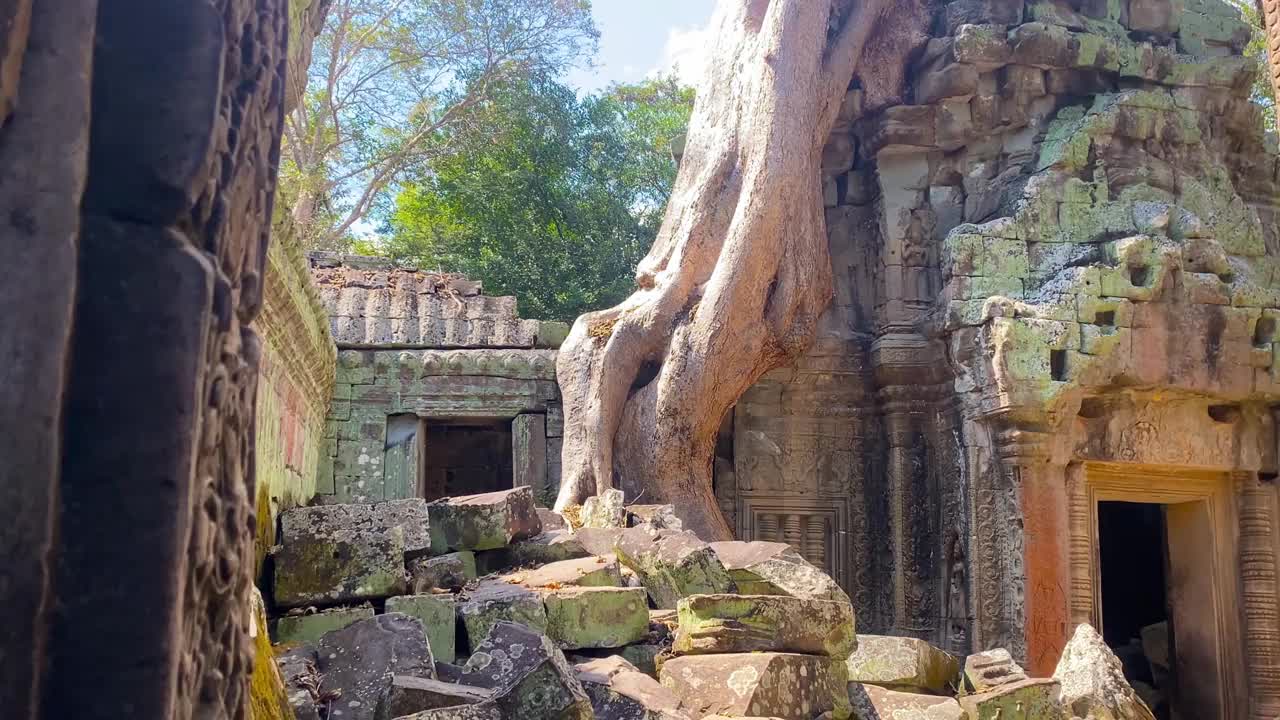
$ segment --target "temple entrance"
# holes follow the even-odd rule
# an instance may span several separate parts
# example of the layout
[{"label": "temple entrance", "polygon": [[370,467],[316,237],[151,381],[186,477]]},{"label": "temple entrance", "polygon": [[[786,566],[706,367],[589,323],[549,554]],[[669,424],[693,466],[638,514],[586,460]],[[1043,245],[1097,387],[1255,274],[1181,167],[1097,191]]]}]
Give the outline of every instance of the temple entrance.
[{"label": "temple entrance", "polygon": [[420,482],[421,496],[429,501],[445,497],[476,494],[506,489],[512,487],[513,465],[512,429],[510,420],[450,420],[446,422],[423,421],[422,473]]},{"label": "temple entrance", "polygon": [[1088,509],[1088,523],[1076,526],[1087,534],[1080,546],[1089,548],[1090,565],[1072,571],[1085,574],[1075,587],[1089,594],[1077,596],[1076,607],[1086,612],[1122,661],[1127,678],[1160,719],[1199,720],[1236,718],[1247,700],[1239,681],[1242,639],[1240,634],[1232,494],[1228,475],[1171,467],[1089,463],[1085,468],[1082,509]]},{"label": "temple entrance", "polygon": [[1163,505],[1149,503],[1104,501],[1098,503],[1098,523],[1103,631],[1104,638],[1123,663],[1125,675],[1160,720],[1170,718],[1169,699],[1173,695],[1174,677],[1169,664],[1170,632],[1166,570],[1168,552]]}]

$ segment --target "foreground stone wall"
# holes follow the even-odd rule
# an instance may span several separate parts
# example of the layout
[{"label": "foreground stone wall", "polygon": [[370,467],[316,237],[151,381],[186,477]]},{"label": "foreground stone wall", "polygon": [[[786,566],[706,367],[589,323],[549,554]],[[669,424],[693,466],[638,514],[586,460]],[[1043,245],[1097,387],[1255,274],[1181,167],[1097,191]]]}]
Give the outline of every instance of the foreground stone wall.
[{"label": "foreground stone wall", "polygon": [[317,489],[325,502],[372,502],[418,496],[421,491],[416,473],[425,438],[425,423],[450,424],[491,423],[510,428],[512,436],[512,485],[529,484],[545,502],[558,486],[562,420],[558,387],[555,381],[555,349],[568,331],[563,323],[520,319],[515,298],[483,296],[481,285],[461,276],[424,272],[380,258],[312,254],[312,275],[330,319],[330,326],[339,348],[333,397]]},{"label": "foreground stone wall", "polygon": [[335,382],[336,347],[330,333],[328,316],[310,279],[310,266],[296,239],[287,233],[277,233],[267,255],[263,309],[255,325],[263,340],[261,368],[255,418],[255,463],[257,479],[255,510],[257,514],[256,565],[259,574],[265,553],[275,542],[275,519],[282,510],[305,504],[316,494],[321,457],[325,455],[326,420]]},{"label": "foreground stone wall", "polygon": [[900,38],[917,33],[918,57],[901,87],[865,76],[848,95],[844,120],[824,150],[825,195],[837,294],[813,349],[794,367],[772,373],[742,398],[717,461],[717,492],[745,539],[787,540],[846,584],[868,631],[919,636],[958,652],[1004,645],[1042,674],[1052,668],[1075,622],[1099,622],[1090,505],[1116,474],[1135,478],[1125,497],[1168,503],[1159,483],[1230,509],[1217,518],[1214,620],[1225,645],[1215,661],[1217,702],[1227,716],[1271,717],[1280,705],[1280,620],[1275,591],[1277,526],[1275,468],[1276,310],[1280,305],[1280,191],[1275,138],[1263,136],[1260,108],[1248,98],[1259,65],[1240,56],[1250,30],[1231,6],[1218,2],[990,2],[947,2],[914,26],[908,16],[895,19]]}]

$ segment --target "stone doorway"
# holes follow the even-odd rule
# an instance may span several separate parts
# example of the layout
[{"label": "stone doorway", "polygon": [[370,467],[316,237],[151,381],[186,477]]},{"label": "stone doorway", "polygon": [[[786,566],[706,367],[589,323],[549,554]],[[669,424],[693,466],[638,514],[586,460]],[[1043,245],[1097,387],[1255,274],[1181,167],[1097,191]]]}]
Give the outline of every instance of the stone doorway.
[{"label": "stone doorway", "polygon": [[1157,717],[1178,720],[1204,720],[1240,717],[1247,703],[1242,684],[1243,664],[1237,576],[1234,503],[1229,475],[1189,469],[1090,462],[1073,473],[1076,481],[1085,480],[1085,491],[1077,495],[1089,514],[1087,526],[1073,532],[1073,604],[1077,621],[1091,621],[1117,651],[1131,680],[1150,684],[1168,699],[1156,706]]},{"label": "stone doorway", "polygon": [[1100,501],[1097,508],[1101,585],[1101,612],[1104,638],[1124,664],[1125,676],[1139,691],[1159,720],[1170,719],[1169,701],[1175,694],[1175,675],[1169,661],[1171,640],[1167,565],[1169,561],[1164,506],[1150,503]]},{"label": "stone doorway", "polygon": [[421,453],[420,495],[429,501],[445,497],[476,494],[506,489],[512,487],[513,465],[512,429],[510,420],[460,420],[438,421],[424,420],[421,435],[423,439]]}]

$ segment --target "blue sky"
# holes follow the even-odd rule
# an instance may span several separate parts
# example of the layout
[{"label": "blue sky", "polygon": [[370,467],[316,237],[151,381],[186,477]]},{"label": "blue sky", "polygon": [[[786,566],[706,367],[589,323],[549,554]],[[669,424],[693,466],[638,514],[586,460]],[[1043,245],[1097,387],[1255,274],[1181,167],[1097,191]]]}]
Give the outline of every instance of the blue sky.
[{"label": "blue sky", "polygon": [[674,69],[686,83],[693,84],[700,72],[707,48],[705,32],[716,0],[593,0],[593,13],[597,27],[601,33],[597,67],[589,70],[576,69],[569,74],[569,83],[587,91],[595,91],[615,82],[635,82],[652,73]]}]

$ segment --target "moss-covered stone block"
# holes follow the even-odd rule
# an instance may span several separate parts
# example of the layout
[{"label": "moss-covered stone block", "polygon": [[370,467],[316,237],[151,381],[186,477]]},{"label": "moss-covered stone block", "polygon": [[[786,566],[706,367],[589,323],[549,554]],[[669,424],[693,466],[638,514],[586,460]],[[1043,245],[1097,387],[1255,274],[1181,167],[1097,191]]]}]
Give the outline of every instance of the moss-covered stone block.
[{"label": "moss-covered stone block", "polygon": [[934,647],[925,641],[913,638],[870,635],[859,635],[857,649],[848,657],[847,664],[850,682],[864,683],[902,691],[941,694],[954,693],[959,686],[961,663],[958,657]]},{"label": "moss-covered stone block", "polygon": [[392,597],[386,602],[386,611],[402,613],[418,619],[423,625],[433,658],[438,662],[452,663],[456,657],[456,614],[454,598],[450,595],[421,594]]},{"label": "moss-covered stone block", "polygon": [[508,490],[461,497],[447,498],[428,504],[432,549],[438,553],[454,550],[487,550],[505,547],[514,541],[533,537],[541,533],[541,522],[536,512],[532,492],[528,485]]},{"label": "moss-covered stone block", "polygon": [[960,706],[968,713],[969,720],[1006,720],[1013,717],[1022,720],[1065,720],[1066,716],[1057,701],[1060,688],[1058,681],[1045,679],[1029,679],[1001,686],[993,690],[959,697]]},{"label": "moss-covered stone block", "polygon": [[753,716],[768,716],[790,720],[809,720],[831,710],[833,718],[844,719],[850,715],[845,661],[822,656],[785,653],[746,653],[742,654],[691,655],[672,658],[663,663],[659,673],[660,682],[680,696],[684,707],[696,717],[718,714],[734,717]]},{"label": "moss-covered stone block", "polygon": [[474,648],[486,638],[495,624],[504,621],[521,624],[540,632],[546,632],[547,617],[542,600],[538,594],[527,588],[497,580],[483,580],[474,588],[466,591],[459,596],[456,609],[466,635],[469,647]]},{"label": "moss-covered stone block", "polygon": [[[376,526],[368,521],[367,509],[340,505],[297,509],[287,512],[282,519],[282,544],[275,556],[274,599],[279,606],[287,608],[308,605],[324,606],[383,598],[403,593],[407,589],[404,566],[405,532],[401,526]],[[292,514],[306,515],[293,521]]]},{"label": "moss-covered stone block", "polygon": [[251,613],[250,635],[253,645],[253,668],[249,683],[249,703],[250,717],[254,720],[294,720],[295,714],[290,704],[284,679],[275,661],[275,654],[268,636],[265,604],[256,587],[251,589],[250,609]]},{"label": "moss-covered stone block", "polygon": [[283,644],[314,644],[326,633],[341,629],[361,620],[373,617],[374,611],[371,606],[334,608],[311,614],[288,615],[280,617],[276,622],[276,642]]},{"label": "moss-covered stone block", "polygon": [[779,595],[696,595],[681,599],[678,604],[678,622],[672,651],[678,654],[730,653],[763,651],[808,653],[838,658],[846,658],[856,648],[854,611],[850,603],[827,600],[805,599]]},{"label": "moss-covered stone block", "polygon": [[547,619],[546,633],[560,648],[605,648],[620,647],[643,639],[648,631],[649,617],[645,591],[641,588],[599,587],[563,587],[559,589],[541,591]]},{"label": "moss-covered stone block", "polygon": [[688,595],[731,592],[734,586],[725,568],[711,547],[692,533],[637,527],[621,532],[615,548],[619,561],[636,573],[657,608],[674,608],[679,599]]}]

